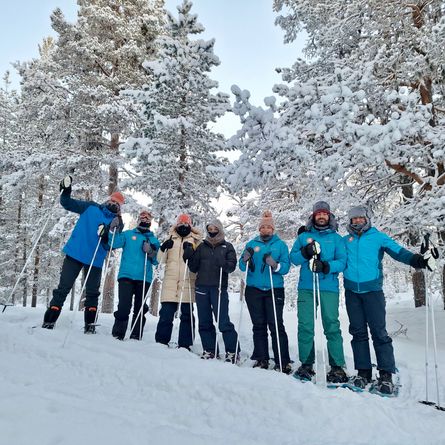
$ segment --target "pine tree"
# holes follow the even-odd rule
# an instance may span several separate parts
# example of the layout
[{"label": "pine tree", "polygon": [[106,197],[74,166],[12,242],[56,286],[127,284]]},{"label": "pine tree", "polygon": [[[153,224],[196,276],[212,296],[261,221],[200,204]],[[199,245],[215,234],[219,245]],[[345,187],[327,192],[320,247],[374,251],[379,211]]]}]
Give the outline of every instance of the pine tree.
[{"label": "pine tree", "polygon": [[141,121],[135,134],[125,145],[126,153],[137,176],[127,183],[136,190],[145,191],[152,199],[154,212],[159,218],[161,230],[165,231],[180,211],[191,212],[197,222],[204,215],[215,212],[209,200],[218,197],[221,184],[218,172],[223,164],[215,152],[225,150],[223,137],[210,131],[209,125],[229,109],[228,95],[220,93],[211,93],[219,84],[209,77],[210,70],[220,63],[213,51],[214,41],[193,40],[192,36],[205,30],[191,12],[192,2],[184,1],[178,8],[178,18],[168,15],[165,35],[160,36],[156,42],[158,48],[157,59],[143,63],[147,74],[147,85],[143,90],[133,91],[132,95],[141,108]]}]

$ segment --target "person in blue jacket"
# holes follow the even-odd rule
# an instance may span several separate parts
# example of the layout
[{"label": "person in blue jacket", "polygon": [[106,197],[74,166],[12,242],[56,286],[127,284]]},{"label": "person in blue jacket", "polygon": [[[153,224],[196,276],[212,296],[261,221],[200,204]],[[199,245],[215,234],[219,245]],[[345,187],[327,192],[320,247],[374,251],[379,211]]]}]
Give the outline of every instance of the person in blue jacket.
[{"label": "person in blue jacket", "polygon": [[85,325],[84,333],[95,333],[95,323],[101,278],[102,266],[108,250],[107,239],[101,236],[103,226],[109,226],[114,230],[122,231],[123,226],[120,214],[121,207],[124,203],[124,196],[119,192],[112,193],[105,203],[101,204],[91,201],[76,200],[71,198],[72,176],[66,176],[60,183],[61,196],[60,203],[66,210],[80,214],[79,218],[68,241],[62,249],[66,256],[63,263],[58,287],[53,292],[53,296],[45,313],[42,328],[53,329],[58,318],[66,298],[82,269],[87,273],[91,265],[91,270],[87,280],[85,289],[86,293],[84,317]]},{"label": "person in blue jacket", "polygon": [[347,252],[347,262],[344,274],[345,300],[350,324],[349,331],[352,336],[351,344],[353,352],[355,369],[359,372],[350,381],[359,388],[365,388],[372,379],[372,369],[368,333],[368,326],[370,331],[376,356],[379,375],[377,386],[377,390],[385,394],[392,394],[394,390],[392,379],[392,374],[396,372],[396,368],[392,340],[387,333],[386,323],[385,297],[382,289],[383,285],[383,271],[382,262],[385,252],[395,260],[416,268],[422,268],[429,267],[429,258],[425,258],[421,255],[412,253],[402,247],[387,235],[371,226],[371,218],[369,210],[364,206],[358,206],[350,209],[348,213],[348,222],[347,229],[349,233],[344,239]]},{"label": "person in blue jacket", "polygon": [[[132,322],[132,331],[129,338],[140,340],[146,320],[145,315],[148,311],[148,305],[144,303],[142,314],[139,314],[141,306],[148,291],[153,277],[152,266],[158,264],[156,257],[160,244],[150,228],[152,220],[152,214],[147,210],[142,210],[138,217],[138,224],[136,228],[116,234],[113,244],[113,248],[123,248],[118,278],[118,289],[119,301],[117,311],[114,312],[115,321],[112,330],[112,336],[122,341],[125,337],[134,295],[134,302]],[[112,241],[112,236],[108,235],[109,245]],[[145,286],[144,290],[144,268],[145,264]]]},{"label": "person in blue jacket", "polygon": [[[287,334],[283,322],[283,313],[285,297],[283,276],[287,274],[290,267],[288,246],[274,233],[275,225],[270,211],[264,211],[259,226],[259,235],[247,243],[244,251],[239,261],[239,266],[242,272],[248,267],[245,297],[253,326],[253,334],[254,350],[251,358],[255,361],[253,367],[268,369],[269,363],[268,328],[271,334],[275,365],[274,370],[280,370],[280,364],[272,297],[272,287],[274,292],[277,317],[277,322],[281,355],[281,364],[283,372],[289,374],[291,369]],[[272,271],[272,284],[270,278],[270,267]]]},{"label": "person in blue jacket", "polygon": [[294,376],[304,380],[310,380],[315,373],[313,367],[315,350],[314,345],[314,292],[313,288],[314,274],[318,275],[320,295],[320,310],[324,331],[327,341],[330,369],[327,375],[327,381],[334,383],[346,383],[348,379],[344,370],[345,362],[339,318],[339,287],[338,276],[344,269],[346,265],[346,251],[342,237],[337,232],[338,225],[328,203],[321,201],[314,203],[313,212],[306,225],[305,231],[300,234],[295,241],[290,254],[290,261],[297,266],[301,266],[298,287],[297,311],[298,323],[298,347],[301,364]]}]

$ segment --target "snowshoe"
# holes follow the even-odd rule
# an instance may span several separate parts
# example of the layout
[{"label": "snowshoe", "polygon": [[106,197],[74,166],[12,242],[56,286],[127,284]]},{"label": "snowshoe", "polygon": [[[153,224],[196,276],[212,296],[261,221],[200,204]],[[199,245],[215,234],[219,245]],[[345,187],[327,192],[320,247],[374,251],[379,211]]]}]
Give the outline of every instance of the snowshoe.
[{"label": "snowshoe", "polygon": [[55,326],[55,322],[43,322],[42,327],[43,328],[53,330]]},{"label": "snowshoe", "polygon": [[96,334],[96,325],[93,323],[89,323],[91,324],[86,324],[84,327],[84,334]]},{"label": "snowshoe", "polygon": [[397,376],[396,378],[396,382],[393,382],[392,375],[390,372],[380,371],[380,374],[377,383],[373,384],[369,390],[369,392],[375,394],[379,395],[383,397],[396,397],[398,394],[398,390],[400,386]]},{"label": "snowshoe", "polygon": [[348,382],[343,384],[342,386],[351,390],[355,392],[361,392],[365,390],[368,385],[372,383],[372,369],[367,369],[365,370],[358,370],[357,375],[350,378]]},{"label": "snowshoe", "polygon": [[293,375],[293,377],[299,380],[304,381],[312,381],[312,377],[316,375],[313,369],[313,366],[309,364],[302,364]]},{"label": "snowshoe", "polygon": [[225,357],[225,362],[231,363],[234,364],[238,364],[240,360],[240,355],[238,354],[233,353],[229,352],[226,352]]},{"label": "snowshoe", "polygon": [[267,360],[256,360],[254,364],[253,363],[253,368],[268,369],[269,367],[269,361]]},{"label": "snowshoe", "polygon": [[201,356],[201,359],[207,360],[216,358],[215,357],[215,354],[212,352],[208,351],[204,351]]},{"label": "snowshoe", "polygon": [[326,379],[328,383],[337,384],[345,383],[348,382],[348,378],[343,368],[339,366],[332,366],[330,370],[327,374]]},{"label": "snowshoe", "polygon": [[280,371],[280,366],[279,364],[275,364],[273,370],[278,371],[278,372],[283,371],[281,372],[287,375],[290,375],[292,372],[292,367],[290,363],[286,364],[288,365],[283,365],[281,370]]},{"label": "snowshoe", "polygon": [[44,319],[43,321],[42,328],[49,329],[54,329],[55,324],[57,320],[60,315],[61,309],[61,307],[52,305],[46,311],[44,315]]}]

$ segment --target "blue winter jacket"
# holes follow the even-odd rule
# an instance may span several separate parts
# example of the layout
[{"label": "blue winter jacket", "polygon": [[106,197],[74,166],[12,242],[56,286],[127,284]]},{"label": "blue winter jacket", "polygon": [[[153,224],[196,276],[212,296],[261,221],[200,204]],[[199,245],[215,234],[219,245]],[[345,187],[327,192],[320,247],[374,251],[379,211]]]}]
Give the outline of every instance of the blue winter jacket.
[{"label": "blue winter jacket", "polygon": [[347,256],[345,246],[342,237],[334,230],[330,228],[323,231],[320,231],[313,227],[306,232],[301,233],[294,243],[290,253],[290,259],[293,264],[297,266],[301,265],[298,289],[312,290],[313,286],[313,274],[309,267],[309,260],[305,259],[301,252],[301,248],[315,240],[320,244],[321,249],[320,260],[325,261],[329,263],[330,270],[328,274],[318,273],[319,279],[320,291],[339,292],[339,284],[338,275],[345,269]]},{"label": "blue winter jacket", "polygon": [[[92,201],[85,201],[72,199],[69,193],[63,192],[60,198],[60,204],[67,210],[81,215],[77,222],[68,241],[63,248],[63,252],[67,255],[87,265],[91,263],[96,248],[99,241],[99,237],[97,233],[99,224],[109,225],[116,216],[116,214],[112,213],[104,206]],[[105,243],[101,242],[92,266],[102,268],[107,253],[108,247]]]},{"label": "blue winter jacket", "polygon": [[[143,241],[147,241],[155,246],[155,250],[159,250],[160,245],[159,241],[151,231],[144,233],[139,232],[137,228],[125,231],[121,233],[116,233],[113,244],[113,248],[123,248],[118,278],[127,278],[133,280],[143,281],[144,277],[144,272],[145,254],[142,249]],[[152,281],[152,266],[158,264],[156,257],[152,259],[147,256],[146,275],[145,279],[147,283]],[[108,242],[111,246],[112,239],[112,235],[110,233]]]},{"label": "blue winter jacket", "polygon": [[347,261],[346,268],[344,272],[344,285],[345,289],[358,293],[363,293],[382,290],[383,284],[383,273],[382,260],[385,252],[398,261],[409,265],[414,255],[410,252],[398,244],[389,236],[373,227],[372,227],[359,236],[356,234],[349,234],[343,238],[345,243],[347,254]]},{"label": "blue winter jacket", "polygon": [[[245,248],[251,247],[254,251],[253,259],[255,266],[254,273],[249,269],[247,276],[247,286],[254,287],[264,291],[271,289],[269,266],[263,262],[263,258],[266,253],[270,253],[273,259],[279,264],[279,268],[277,272],[272,272],[273,288],[284,288],[284,282],[283,276],[288,273],[290,266],[289,253],[287,245],[275,234],[270,240],[264,243],[259,236],[248,242]],[[241,271],[246,271],[246,265],[242,260],[242,255],[239,261],[239,267]]]}]

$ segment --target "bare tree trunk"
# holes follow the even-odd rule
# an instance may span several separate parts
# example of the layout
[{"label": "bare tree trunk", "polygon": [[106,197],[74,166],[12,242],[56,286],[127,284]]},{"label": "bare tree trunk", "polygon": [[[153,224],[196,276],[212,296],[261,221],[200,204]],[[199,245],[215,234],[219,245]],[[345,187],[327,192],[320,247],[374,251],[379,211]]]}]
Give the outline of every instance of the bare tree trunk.
[{"label": "bare tree trunk", "polygon": [[[114,310],[114,296],[115,274],[115,265],[113,261],[111,261],[109,270],[104,278],[102,301],[102,312],[107,313],[112,313]],[[109,168],[109,175],[108,194],[110,195],[117,190],[118,182],[118,170],[115,164],[111,164]],[[119,143],[119,134],[113,134],[111,137],[110,148],[112,152],[118,153]]]},{"label": "bare tree trunk", "polygon": [[[25,270],[23,278],[23,291],[22,295],[23,301],[23,307],[27,307],[27,287],[28,283],[27,274]],[[26,231],[22,231],[23,243],[23,249],[22,256],[23,266],[26,262],[27,256],[27,254],[27,253]]]},{"label": "bare tree trunk", "polygon": [[[38,286],[40,267],[40,243],[36,248],[35,253],[34,266],[33,279],[32,294],[32,298],[31,307],[36,307],[37,304]],[[38,208],[41,210],[43,206],[44,182],[44,178],[42,174],[39,179]]]},{"label": "bare tree trunk", "polygon": [[[21,232],[22,214],[22,195],[20,194],[17,211],[16,235],[15,251],[14,256],[14,276],[18,278],[20,267],[20,245],[19,240]],[[15,297],[13,294],[11,297],[11,302],[14,306],[15,302]]]},{"label": "bare tree trunk", "polygon": [[161,289],[161,287],[162,281],[157,278],[155,278],[153,284],[152,284],[150,300],[149,307],[149,313],[153,315],[154,316],[158,316],[159,310],[159,293]]}]

